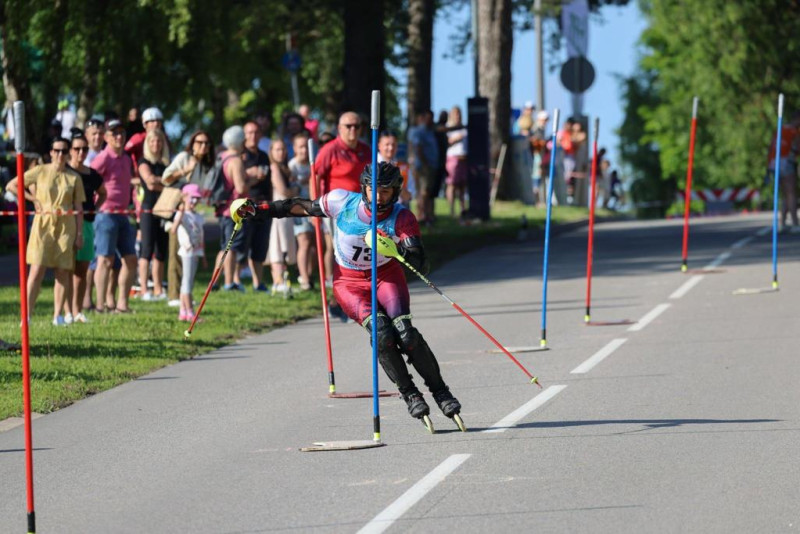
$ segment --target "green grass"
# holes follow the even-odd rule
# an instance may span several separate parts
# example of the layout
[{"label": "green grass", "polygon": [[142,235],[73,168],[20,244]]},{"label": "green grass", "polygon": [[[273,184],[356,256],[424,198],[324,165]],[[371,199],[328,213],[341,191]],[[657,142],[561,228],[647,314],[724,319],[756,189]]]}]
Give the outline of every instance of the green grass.
[{"label": "green grass", "polygon": [[[249,292],[235,294],[215,292],[210,295],[202,314],[203,322],[196,326],[190,340],[184,340],[183,332],[189,324],[177,321],[177,309],[167,307],[164,303],[131,301],[135,314],[121,315],[90,315],[91,323],[58,328],[51,325],[52,309],[52,283],[44,284],[30,327],[32,403],[33,412],[46,413],[68,405],[77,400],[136,378],[166,365],[216,349],[252,333],[259,333],[319,314],[321,305],[318,291],[299,292],[290,300]],[[515,239],[520,226],[521,215],[525,214],[531,226],[543,225],[544,210],[529,207],[517,202],[497,202],[489,222],[463,226],[449,217],[446,205],[441,200],[437,202],[438,221],[435,227],[423,229],[423,240],[434,268],[463,253],[491,244]],[[1,353],[0,358],[0,420],[22,413],[21,356],[13,353]],[[0,312],[5,319],[0,326],[0,338],[10,342],[19,342],[19,289],[15,287],[0,288]],[[553,212],[554,222],[566,222],[586,217],[586,210],[572,207],[556,207]],[[193,297],[199,302],[211,276],[210,269],[199,272]],[[208,257],[213,259],[216,249],[208,246]]]}]

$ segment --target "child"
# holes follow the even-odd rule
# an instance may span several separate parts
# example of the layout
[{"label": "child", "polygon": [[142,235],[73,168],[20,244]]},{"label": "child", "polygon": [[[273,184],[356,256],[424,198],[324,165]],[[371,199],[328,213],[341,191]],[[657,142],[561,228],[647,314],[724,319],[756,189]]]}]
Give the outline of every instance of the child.
[{"label": "child", "polygon": [[[294,217],[294,234],[297,241],[297,261],[299,273],[298,281],[302,290],[308,290],[312,288],[311,277],[313,258],[311,253],[314,236],[314,229],[310,221],[303,217]],[[309,138],[307,133],[303,132],[295,135],[293,139],[293,144],[295,156],[288,163],[291,174],[292,182],[299,187],[299,196],[303,198],[310,198],[309,191],[310,166],[307,143]]]},{"label": "child", "polygon": [[177,234],[179,248],[178,253],[182,261],[182,277],[180,289],[180,306],[179,321],[191,321],[195,318],[192,302],[192,290],[197,269],[201,257],[205,268],[206,262],[204,255],[204,232],[203,228],[204,220],[202,215],[194,210],[202,195],[198,185],[189,183],[182,188],[183,201],[169,231]]}]

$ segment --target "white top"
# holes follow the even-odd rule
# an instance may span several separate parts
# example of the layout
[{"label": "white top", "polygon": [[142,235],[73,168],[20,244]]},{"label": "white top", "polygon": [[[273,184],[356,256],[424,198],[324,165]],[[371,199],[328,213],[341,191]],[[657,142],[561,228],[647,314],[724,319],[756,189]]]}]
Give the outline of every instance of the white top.
[{"label": "white top", "polygon": [[466,127],[461,129],[455,130],[447,133],[448,140],[460,135],[464,136],[461,140],[449,146],[446,152],[447,157],[456,156],[458,157],[467,155],[467,131]]},{"label": "white top", "polygon": [[297,158],[293,158],[288,162],[288,166],[291,172],[292,180],[297,182],[300,187],[300,192],[298,196],[302,198],[309,198],[309,185],[311,172],[310,163],[302,163],[298,162]]},{"label": "white top", "polygon": [[180,225],[177,232],[179,246],[178,255],[182,257],[194,256],[199,257],[204,256],[204,230],[203,228],[204,220],[203,216],[199,213],[187,210],[183,212]]}]

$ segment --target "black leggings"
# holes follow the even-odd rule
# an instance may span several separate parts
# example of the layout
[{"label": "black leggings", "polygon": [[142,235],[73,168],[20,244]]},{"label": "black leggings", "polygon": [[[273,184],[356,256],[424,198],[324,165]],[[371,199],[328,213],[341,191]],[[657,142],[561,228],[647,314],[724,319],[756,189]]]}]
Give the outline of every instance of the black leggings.
[{"label": "black leggings", "polygon": [[154,259],[164,262],[167,256],[169,239],[168,233],[163,228],[161,224],[161,218],[149,213],[141,213],[140,218],[141,242],[139,258],[149,260]]}]

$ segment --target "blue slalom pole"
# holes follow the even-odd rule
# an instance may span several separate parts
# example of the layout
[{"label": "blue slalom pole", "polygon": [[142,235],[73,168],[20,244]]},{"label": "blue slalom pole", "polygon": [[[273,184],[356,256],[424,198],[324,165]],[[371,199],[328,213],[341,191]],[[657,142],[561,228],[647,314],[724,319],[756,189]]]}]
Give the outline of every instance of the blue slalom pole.
[{"label": "blue slalom pole", "polygon": [[378,343],[377,322],[378,303],[377,298],[377,179],[378,171],[377,158],[378,130],[380,123],[380,90],[373,90],[371,96],[372,159],[371,230],[371,293],[372,313],[371,317],[372,337],[372,362],[373,384],[373,439],[376,443],[381,441],[380,428],[379,399],[378,370],[378,362],[377,347]]},{"label": "blue slalom pole", "polygon": [[558,139],[557,139],[559,119],[559,109],[554,109],[553,130],[551,155],[547,188],[547,198],[546,219],[544,249],[543,272],[543,286],[542,309],[541,334],[540,345],[543,349],[547,346],[546,337],[547,296],[549,249],[550,226],[552,209],[552,201],[554,176]]},{"label": "blue slalom pole", "polygon": [[780,180],[781,142],[784,96],[781,92],[778,98],[778,112],[777,135],[775,150],[775,168],[774,183],[773,228],[772,237],[773,245],[772,249],[773,273],[772,289],[778,290],[777,258],[778,234],[778,219]]}]

